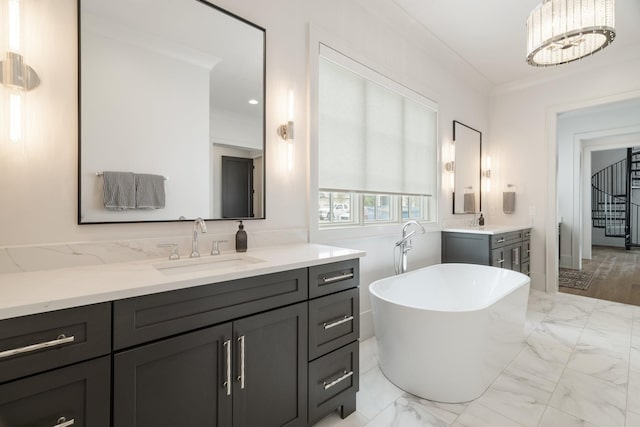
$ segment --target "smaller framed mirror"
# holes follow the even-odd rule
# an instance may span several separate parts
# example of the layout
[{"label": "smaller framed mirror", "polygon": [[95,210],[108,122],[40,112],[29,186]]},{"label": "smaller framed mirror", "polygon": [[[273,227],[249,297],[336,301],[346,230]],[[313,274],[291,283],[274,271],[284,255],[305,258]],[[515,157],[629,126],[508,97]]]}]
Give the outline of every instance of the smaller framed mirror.
[{"label": "smaller framed mirror", "polygon": [[482,133],[476,129],[458,121],[453,120],[453,137],[455,149],[454,170],[453,214],[467,214],[480,212],[482,208],[481,191],[481,163],[482,141]]}]

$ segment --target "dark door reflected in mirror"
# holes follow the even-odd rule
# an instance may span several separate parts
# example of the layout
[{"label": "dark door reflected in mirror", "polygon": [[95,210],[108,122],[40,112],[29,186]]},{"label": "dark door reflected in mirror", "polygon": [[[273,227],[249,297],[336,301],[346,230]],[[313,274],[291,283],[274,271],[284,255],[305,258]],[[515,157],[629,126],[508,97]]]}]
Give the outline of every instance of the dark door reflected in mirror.
[{"label": "dark door reflected in mirror", "polygon": [[[264,180],[265,30],[202,0],[78,0],[79,20],[79,194],[78,223],[87,223],[191,220],[198,217],[209,219],[242,218],[264,218]],[[225,158],[242,159],[244,171],[224,169]]]},{"label": "dark door reflected in mirror", "polygon": [[253,189],[254,181],[253,172],[254,174],[253,160],[249,158],[242,158],[222,156],[222,218],[234,218],[253,217],[253,199],[254,193]]}]

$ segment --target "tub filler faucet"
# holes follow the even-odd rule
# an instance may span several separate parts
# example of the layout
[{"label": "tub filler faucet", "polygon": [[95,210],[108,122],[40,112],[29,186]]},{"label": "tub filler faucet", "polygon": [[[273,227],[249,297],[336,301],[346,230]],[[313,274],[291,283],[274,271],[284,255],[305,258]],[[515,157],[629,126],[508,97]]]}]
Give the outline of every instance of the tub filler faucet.
[{"label": "tub filler faucet", "polygon": [[416,234],[417,230],[408,231],[411,225],[418,228],[423,235],[426,231],[423,226],[414,220],[409,220],[402,226],[402,238],[395,243],[395,247],[399,249],[400,255],[398,261],[394,262],[396,274],[401,274],[407,272],[407,252],[412,249],[412,242],[411,238]]}]

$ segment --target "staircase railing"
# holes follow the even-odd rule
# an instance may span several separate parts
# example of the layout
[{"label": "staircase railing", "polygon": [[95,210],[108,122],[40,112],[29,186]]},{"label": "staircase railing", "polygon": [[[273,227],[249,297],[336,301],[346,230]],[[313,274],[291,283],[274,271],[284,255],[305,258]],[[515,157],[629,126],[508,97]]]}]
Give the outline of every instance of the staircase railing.
[{"label": "staircase railing", "polygon": [[630,169],[626,165],[637,163],[636,156],[631,157],[631,150],[629,150],[628,158],[615,163],[599,171],[592,176],[592,219],[593,227],[605,229],[605,236],[625,238],[625,245],[628,250],[630,246],[640,246],[640,205],[632,203],[628,195],[632,190]]}]

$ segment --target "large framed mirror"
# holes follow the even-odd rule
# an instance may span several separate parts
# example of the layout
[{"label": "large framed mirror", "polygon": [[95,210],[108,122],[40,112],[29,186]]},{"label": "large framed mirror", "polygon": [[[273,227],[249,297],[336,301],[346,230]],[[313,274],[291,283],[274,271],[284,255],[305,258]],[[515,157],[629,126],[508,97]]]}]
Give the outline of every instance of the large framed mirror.
[{"label": "large framed mirror", "polygon": [[97,223],[190,220],[199,217],[210,219],[265,218],[265,30],[204,0],[78,0],[79,70],[79,191],[78,223]]},{"label": "large framed mirror", "polygon": [[481,181],[481,164],[482,142],[482,133],[478,130],[458,121],[453,120],[453,137],[455,150],[454,169],[453,214],[467,214],[480,212],[482,208]]}]

